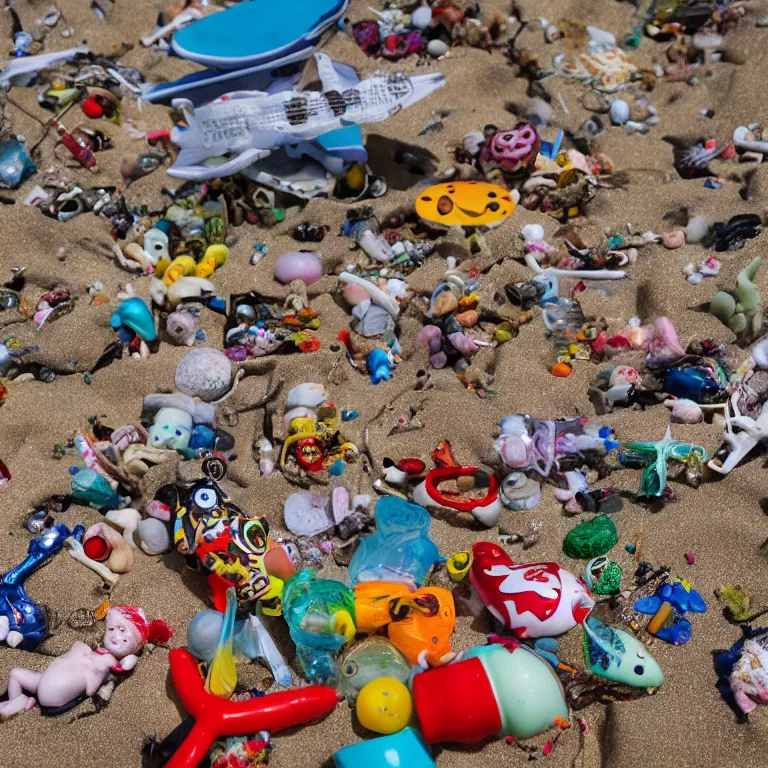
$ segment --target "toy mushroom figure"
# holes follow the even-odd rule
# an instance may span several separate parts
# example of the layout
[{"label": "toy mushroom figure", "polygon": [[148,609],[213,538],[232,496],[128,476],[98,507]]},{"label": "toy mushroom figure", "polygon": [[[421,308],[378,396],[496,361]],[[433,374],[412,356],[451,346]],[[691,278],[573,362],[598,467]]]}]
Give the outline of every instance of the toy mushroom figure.
[{"label": "toy mushroom figure", "polygon": [[8,701],[0,705],[0,718],[4,719],[39,704],[41,708],[67,711],[81,702],[84,698],[95,695],[106,679],[110,671],[119,673],[130,672],[136,665],[139,655],[147,643],[167,642],[174,633],[162,620],[147,621],[143,610],[130,606],[119,606],[108,610],[102,646],[94,649],[82,642],[76,642],[68,652],[58,657],[42,672],[16,667],[11,670],[8,685]]}]

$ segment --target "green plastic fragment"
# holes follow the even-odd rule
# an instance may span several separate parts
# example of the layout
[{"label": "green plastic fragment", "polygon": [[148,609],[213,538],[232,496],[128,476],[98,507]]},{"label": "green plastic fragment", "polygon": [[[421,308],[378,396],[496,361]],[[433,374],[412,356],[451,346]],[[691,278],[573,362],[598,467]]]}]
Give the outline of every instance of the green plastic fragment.
[{"label": "green plastic fragment", "polygon": [[733,620],[737,622],[742,622],[747,621],[751,618],[753,611],[751,602],[752,600],[751,595],[747,593],[737,586],[726,585],[717,590],[717,595],[720,601],[724,603]]},{"label": "green plastic fragment", "polygon": [[605,567],[599,579],[592,589],[595,594],[602,595],[613,595],[619,593],[622,573],[621,565],[610,560]]},{"label": "green plastic fragment", "polygon": [[563,542],[563,551],[570,558],[579,560],[590,559],[608,553],[618,541],[618,535],[615,525],[611,519],[605,515],[600,515],[577,526],[568,533]]}]

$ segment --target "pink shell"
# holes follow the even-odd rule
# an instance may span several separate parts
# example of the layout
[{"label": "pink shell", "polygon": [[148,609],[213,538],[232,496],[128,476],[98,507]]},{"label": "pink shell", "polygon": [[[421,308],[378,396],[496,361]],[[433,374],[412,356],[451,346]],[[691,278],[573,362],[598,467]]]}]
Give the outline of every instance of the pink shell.
[{"label": "pink shell", "polygon": [[315,283],[323,276],[323,269],[321,261],[314,252],[301,250],[286,253],[280,256],[275,263],[274,270],[275,278],[283,284],[287,284],[296,279],[301,279],[308,285]]},{"label": "pink shell", "polygon": [[530,466],[532,462],[532,454],[530,441],[515,435],[501,435],[496,442],[496,448],[503,461],[507,466],[517,468],[524,468]]}]

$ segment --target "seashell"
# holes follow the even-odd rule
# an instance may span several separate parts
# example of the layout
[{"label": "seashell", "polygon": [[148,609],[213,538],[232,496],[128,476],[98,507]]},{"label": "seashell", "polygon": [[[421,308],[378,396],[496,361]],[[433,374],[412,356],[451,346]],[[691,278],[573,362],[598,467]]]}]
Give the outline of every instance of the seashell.
[{"label": "seashell", "polygon": [[757,369],[764,370],[768,370],[768,338],[758,344],[754,347],[751,354]]},{"label": "seashell", "polygon": [[330,510],[329,499],[325,497],[305,492],[299,492],[289,495],[284,505],[284,518],[286,527],[294,534],[298,536],[314,536],[327,530],[335,525]]},{"label": "seashell", "polygon": [[173,344],[180,346],[193,346],[196,335],[196,322],[194,317],[191,313],[184,311],[175,311],[168,316],[166,324],[166,331],[169,338]]},{"label": "seashell", "polygon": [[172,307],[176,306],[185,299],[196,298],[215,291],[215,287],[213,283],[206,279],[197,277],[185,276],[178,279],[167,289],[167,297],[169,302]]},{"label": "seashell", "polygon": [[662,235],[662,241],[665,248],[670,249],[677,249],[685,244],[685,231],[677,229],[679,230],[673,230]]},{"label": "seashell", "polygon": [[675,401],[672,408],[671,419],[673,423],[692,424],[696,424],[703,421],[703,412],[699,405],[691,400],[682,398]]},{"label": "seashell", "polygon": [[304,383],[294,387],[289,391],[287,401],[287,407],[290,409],[298,407],[309,408],[317,408],[329,398],[323,385],[314,383]]},{"label": "seashell", "polygon": [[192,397],[197,397],[206,402],[211,402],[221,399],[231,388],[233,377],[233,366],[229,358],[220,350],[212,348],[200,348],[192,350],[185,355],[177,366],[175,374],[175,383],[178,390]]}]

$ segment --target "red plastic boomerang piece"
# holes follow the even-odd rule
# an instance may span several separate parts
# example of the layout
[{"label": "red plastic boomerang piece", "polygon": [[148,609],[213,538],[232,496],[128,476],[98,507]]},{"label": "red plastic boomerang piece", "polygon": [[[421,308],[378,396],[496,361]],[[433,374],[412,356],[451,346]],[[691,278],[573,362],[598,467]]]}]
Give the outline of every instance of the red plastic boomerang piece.
[{"label": "red plastic boomerang piece", "polygon": [[320,717],[332,711],[336,707],[337,697],[335,689],[324,686],[311,686],[280,692],[243,702],[232,702],[206,692],[194,658],[185,649],[172,649],[170,653],[171,675],[177,692],[188,713],[194,717],[195,723],[192,729],[165,768],[195,768],[204,760],[216,738],[244,735],[264,730],[272,732],[292,727]]}]

